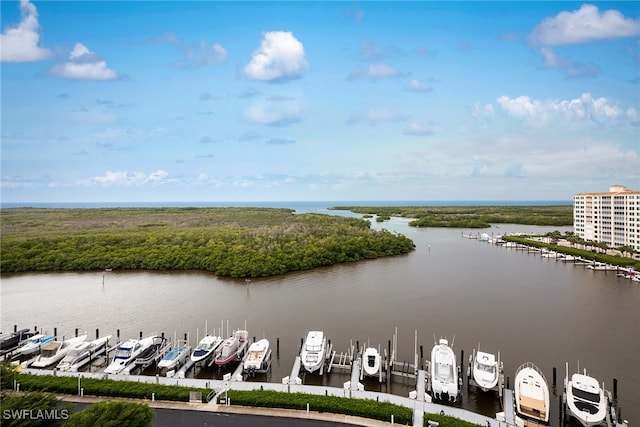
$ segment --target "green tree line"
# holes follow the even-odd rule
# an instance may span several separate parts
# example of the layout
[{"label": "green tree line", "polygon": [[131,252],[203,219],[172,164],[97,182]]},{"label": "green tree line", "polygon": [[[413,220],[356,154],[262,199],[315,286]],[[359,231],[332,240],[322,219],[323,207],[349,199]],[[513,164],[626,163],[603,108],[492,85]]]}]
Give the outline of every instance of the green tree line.
[{"label": "green tree line", "polygon": [[384,230],[378,231],[370,229],[370,222],[360,219],[318,214],[296,214],[286,209],[248,208],[123,208],[119,209],[5,209],[1,210],[2,226],[1,258],[0,267],[2,272],[120,269],[175,270],[197,269],[209,271],[218,275],[238,278],[268,276],[340,263],[408,253],[414,249],[414,243],[406,236]]},{"label": "green tree line", "polygon": [[390,207],[337,206],[331,209],[340,210],[349,210],[353,212],[369,215],[376,215],[384,220],[395,217],[415,218],[408,225],[416,227],[484,228],[490,227],[490,225],[500,223],[549,226],[564,226],[573,224],[573,207],[569,205],[561,205],[557,206],[402,206]]}]

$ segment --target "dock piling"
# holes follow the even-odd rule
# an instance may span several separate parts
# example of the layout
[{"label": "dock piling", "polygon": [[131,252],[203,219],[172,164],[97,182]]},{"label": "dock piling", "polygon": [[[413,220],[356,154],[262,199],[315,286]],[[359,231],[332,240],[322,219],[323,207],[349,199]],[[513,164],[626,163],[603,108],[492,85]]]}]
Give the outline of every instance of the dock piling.
[{"label": "dock piling", "polygon": [[96,328],[96,339],[100,338],[99,337],[99,328]]},{"label": "dock piling", "polygon": [[617,378],[613,378],[613,399],[616,400],[617,400],[618,396],[618,382]]}]

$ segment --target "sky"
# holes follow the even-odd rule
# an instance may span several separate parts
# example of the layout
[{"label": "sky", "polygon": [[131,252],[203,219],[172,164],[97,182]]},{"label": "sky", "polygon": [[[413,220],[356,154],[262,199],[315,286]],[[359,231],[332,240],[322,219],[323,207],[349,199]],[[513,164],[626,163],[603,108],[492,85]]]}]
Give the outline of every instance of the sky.
[{"label": "sky", "polygon": [[614,183],[640,190],[640,8],[637,2],[436,2],[362,2],[64,1],[4,1],[0,1],[1,143],[1,201],[5,203],[45,202],[128,202],[446,200],[570,200],[577,192],[606,191]]}]

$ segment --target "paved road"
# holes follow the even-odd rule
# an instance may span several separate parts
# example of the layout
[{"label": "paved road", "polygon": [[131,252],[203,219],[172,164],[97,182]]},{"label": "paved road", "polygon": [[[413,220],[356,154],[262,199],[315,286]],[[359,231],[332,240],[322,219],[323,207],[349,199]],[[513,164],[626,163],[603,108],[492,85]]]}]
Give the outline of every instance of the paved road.
[{"label": "paved road", "polygon": [[336,423],[324,421],[263,416],[210,412],[182,410],[154,408],[156,415],[152,423],[153,427],[199,426],[232,427],[246,426],[257,427],[295,427],[299,426],[308,427],[353,427],[353,425]]}]

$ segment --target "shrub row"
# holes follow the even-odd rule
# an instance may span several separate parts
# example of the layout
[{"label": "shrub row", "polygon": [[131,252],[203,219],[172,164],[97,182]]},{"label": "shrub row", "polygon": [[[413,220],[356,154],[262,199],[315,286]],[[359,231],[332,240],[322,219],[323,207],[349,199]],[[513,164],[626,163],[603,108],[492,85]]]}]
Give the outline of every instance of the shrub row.
[{"label": "shrub row", "polygon": [[[119,381],[108,379],[82,378],[80,382],[84,394],[108,397],[127,397],[141,399],[150,399],[155,392],[155,399],[171,401],[189,401],[189,391],[200,391],[205,398],[210,390],[179,386],[166,385]],[[48,375],[17,374],[15,378],[19,384],[22,391],[39,391],[74,395],[78,393],[78,379],[74,377],[67,377]],[[3,381],[3,387],[7,385]]]},{"label": "shrub row", "polygon": [[305,410],[308,404],[311,411],[337,413],[385,421],[389,421],[392,414],[396,423],[401,424],[411,423],[413,411],[408,408],[386,402],[377,402],[373,400],[347,398],[335,396],[325,396],[300,393],[287,393],[265,390],[256,390],[252,391],[229,391],[228,396],[233,405],[237,405],[272,408],[282,408],[300,410]]}]

